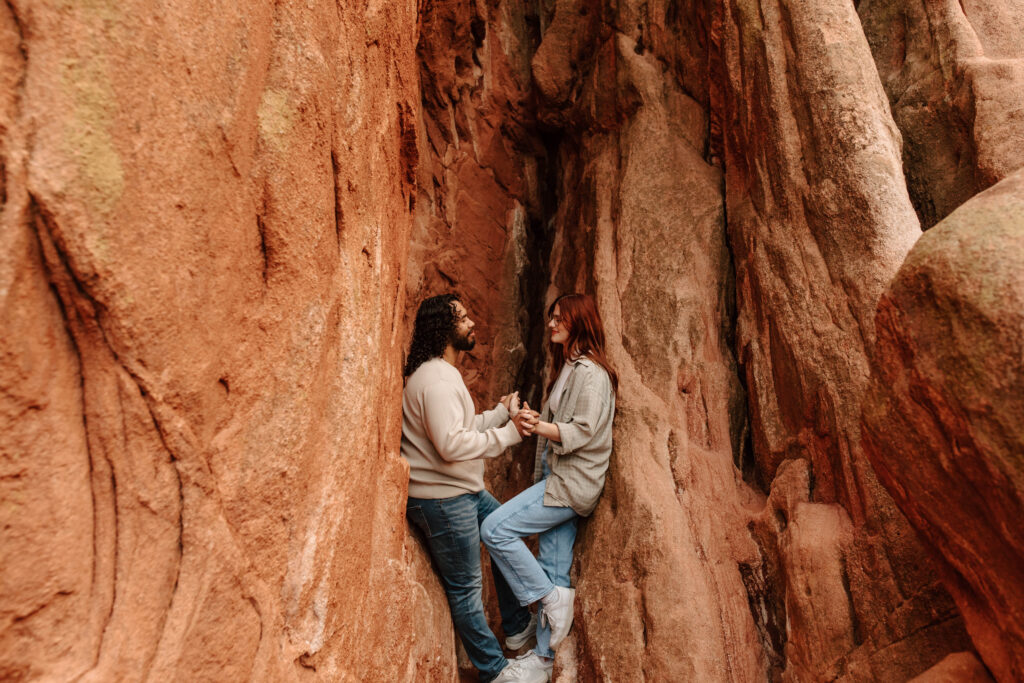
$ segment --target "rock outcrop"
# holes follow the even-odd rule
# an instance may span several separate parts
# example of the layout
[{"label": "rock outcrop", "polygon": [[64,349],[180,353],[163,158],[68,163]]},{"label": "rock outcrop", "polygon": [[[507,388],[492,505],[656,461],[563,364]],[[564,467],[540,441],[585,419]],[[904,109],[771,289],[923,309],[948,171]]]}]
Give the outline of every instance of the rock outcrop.
[{"label": "rock outcrop", "polygon": [[903,159],[909,192],[925,229],[929,228],[966,200],[1024,165],[1024,116],[1020,95],[1024,90],[1024,44],[1019,40],[1024,27],[1024,0],[998,0],[994,2],[969,2],[906,0],[863,0],[857,7],[883,83],[890,100],[894,118],[903,135]]},{"label": "rock outcrop", "polygon": [[150,3],[11,3],[0,4],[0,140],[3,172],[0,263],[0,492],[3,535],[0,569],[0,678],[7,680],[301,680],[453,680],[455,670],[448,607],[428,563],[407,534],[403,512],[407,470],[397,453],[404,279],[415,189],[415,129],[418,106],[415,3],[162,5]]},{"label": "rock outcrop", "polygon": [[[798,584],[784,586],[790,626],[794,608],[810,622],[790,629],[786,673],[802,680],[908,678],[936,662],[953,645],[968,646],[958,616],[907,523],[877,481],[860,443],[860,401],[869,376],[868,351],[874,339],[874,313],[878,298],[921,231],[902,178],[899,137],[855,11],[848,2],[732,1],[722,16],[723,102],[721,109],[728,229],[737,276],[737,355],[746,375],[756,471],[764,486],[771,486],[780,464],[795,457],[811,462],[811,499],[816,505],[831,506],[842,521],[832,521],[823,509],[814,513],[822,532],[801,540],[807,526],[792,530],[790,514],[779,520],[799,553],[824,564],[812,571],[815,582],[828,584],[801,597]],[[812,595],[847,595],[847,608],[829,614]],[[778,582],[788,583],[790,575],[785,556]]]},{"label": "rock outcrop", "polygon": [[[417,306],[425,297],[449,291],[458,291],[476,325],[477,347],[461,357],[460,369],[481,410],[494,405],[499,396],[519,389],[524,400],[540,400],[542,314],[537,306],[537,291],[546,280],[538,254],[547,240],[543,226],[547,212],[548,152],[535,121],[529,59],[539,40],[538,16],[521,2],[478,3],[465,1],[427,3],[420,9],[418,53],[422,107],[417,124],[418,169],[414,221],[409,241],[404,340],[409,337]],[[533,468],[531,442],[486,464],[490,490],[503,501],[528,485]],[[496,602],[489,579],[485,580],[485,600],[489,603],[492,629],[501,634]],[[465,676],[475,681],[475,671],[460,649],[459,665]]]},{"label": "rock outcrop", "polygon": [[879,304],[877,345],[874,354],[871,387],[864,404],[864,433],[867,450],[880,477],[913,524],[940,557],[946,579],[980,655],[1000,681],[1024,679],[1024,546],[1015,527],[1024,512],[1024,269],[1024,171],[1020,171],[973,198],[924,235],[911,252]]},{"label": "rock outcrop", "polygon": [[[727,340],[730,331],[729,254],[725,242],[721,171],[702,156],[707,146],[708,110],[681,88],[674,71],[663,69],[656,53],[644,50],[640,32],[621,33],[611,27],[648,23],[642,7],[622,3],[621,15],[603,16],[594,28],[588,53],[567,56],[547,47],[547,36],[534,61],[535,72],[557,73],[560,64],[583,64],[575,102],[549,101],[548,119],[566,124],[559,160],[562,171],[550,269],[555,292],[588,291],[595,293],[609,334],[611,357],[620,374],[615,451],[604,496],[577,543],[578,601],[573,652],[560,651],[556,667],[577,680],[762,680],[766,670],[739,565],[753,563],[757,548],[745,527],[749,508],[758,508],[757,497],[742,481],[732,463],[744,440],[743,392]],[[591,19],[575,7],[558,5],[550,27],[552,40],[581,33]],[[574,89],[552,85],[552,94]]]},{"label": "rock outcrop", "polygon": [[[528,61],[539,40],[538,16],[516,1],[487,6],[468,1],[425,4],[420,16],[418,53],[422,96],[419,142],[418,192],[407,276],[407,329],[422,298],[447,291],[458,291],[476,324],[477,348],[463,356],[461,366],[467,385],[483,407],[493,405],[499,396],[518,389],[525,400],[540,400],[542,316],[535,303],[546,279],[538,255],[546,239],[543,224],[548,211],[549,153],[537,128]],[[532,474],[532,462],[523,465],[527,458],[502,457],[489,464],[499,495],[517,492]]]},{"label": "rock outcrop", "polygon": [[[564,680],[856,680],[909,678],[924,671],[952,651],[969,647],[961,620],[908,525],[876,479],[860,445],[859,422],[877,299],[920,232],[901,171],[899,138],[866,41],[851,5],[765,1],[673,9],[623,2],[595,17],[582,3],[558,3],[533,63],[545,123],[562,127],[559,200],[550,268],[555,291],[585,290],[598,294],[622,376],[615,457],[605,497],[578,544],[579,622],[573,656],[560,654]],[[704,44],[687,40],[695,30],[714,39]]]}]

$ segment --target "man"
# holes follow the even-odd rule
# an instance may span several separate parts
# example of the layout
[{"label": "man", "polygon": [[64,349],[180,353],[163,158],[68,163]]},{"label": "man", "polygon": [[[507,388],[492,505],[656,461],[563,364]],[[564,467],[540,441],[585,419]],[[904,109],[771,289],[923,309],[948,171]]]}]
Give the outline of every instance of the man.
[{"label": "man", "polygon": [[[537,419],[527,406],[519,411],[517,394],[505,395],[494,409],[476,415],[473,401],[455,364],[461,351],[471,350],[475,344],[474,324],[456,295],[448,294],[428,298],[418,308],[410,350],[404,371],[407,380],[403,395],[403,419],[401,452],[411,465],[407,517],[423,534],[444,586],[455,625],[466,651],[484,683],[505,683],[518,680],[519,669],[505,658],[498,641],[487,625],[481,596],[482,582],[479,525],[500,504],[483,488],[484,459],[495,457],[530,433]],[[504,629],[509,649],[519,649],[535,631],[536,622],[526,607],[520,606],[499,570],[492,569]]]}]

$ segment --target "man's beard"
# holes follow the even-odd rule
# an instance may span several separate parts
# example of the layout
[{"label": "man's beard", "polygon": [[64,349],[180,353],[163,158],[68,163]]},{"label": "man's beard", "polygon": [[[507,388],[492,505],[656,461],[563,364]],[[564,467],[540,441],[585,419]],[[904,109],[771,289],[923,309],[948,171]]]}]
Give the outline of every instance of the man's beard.
[{"label": "man's beard", "polygon": [[473,337],[473,332],[471,331],[464,336],[460,336],[456,334],[453,335],[452,346],[459,351],[471,351],[475,346],[476,341]]}]

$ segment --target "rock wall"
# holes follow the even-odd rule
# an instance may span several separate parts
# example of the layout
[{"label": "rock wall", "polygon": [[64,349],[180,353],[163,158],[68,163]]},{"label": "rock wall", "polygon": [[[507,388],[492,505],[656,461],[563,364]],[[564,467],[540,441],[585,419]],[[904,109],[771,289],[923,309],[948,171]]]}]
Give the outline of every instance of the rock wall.
[{"label": "rock wall", "polygon": [[[403,520],[407,470],[398,454],[401,366],[415,307],[425,295],[459,290],[478,325],[479,346],[461,364],[480,409],[513,388],[538,405],[545,371],[544,307],[562,291],[596,294],[621,378],[614,458],[602,503],[581,529],[573,578],[579,590],[576,627],[555,661],[557,681],[984,681],[1021,679],[1020,546],[1008,531],[1020,514],[1018,330],[1021,113],[1018,0],[997,3],[840,0],[369,1],[356,3],[34,3],[12,0],[0,6],[0,389],[0,678],[15,680],[452,680],[473,674],[458,658],[446,602],[423,548]],[[532,469],[532,443],[488,464],[489,488],[504,500],[524,486]]]},{"label": "rock wall", "polygon": [[[544,227],[550,201],[548,148],[536,123],[529,59],[539,40],[539,20],[535,9],[519,2],[482,3],[465,0],[422,3],[419,15],[418,59],[422,108],[417,124],[418,159],[416,199],[406,276],[405,341],[411,333],[416,308],[424,298],[449,291],[458,292],[476,326],[477,347],[461,357],[460,368],[480,410],[493,406],[501,395],[519,389],[524,400],[540,402],[542,316],[536,290],[546,281],[539,253],[549,240]],[[488,488],[503,501],[527,486],[533,471],[532,441],[487,463]],[[492,629],[501,636],[500,621],[485,557],[485,595]],[[459,647],[459,667],[466,679],[476,680],[475,670]]]},{"label": "rock wall", "polygon": [[[730,333],[730,258],[725,242],[721,171],[706,160],[708,111],[679,85],[677,72],[665,68],[639,29],[621,33],[613,27],[655,24],[639,4],[624,3],[595,19],[571,3],[558,5],[533,66],[545,99],[547,120],[563,123],[566,136],[560,148],[561,177],[551,260],[552,292],[589,291],[596,295],[609,335],[611,359],[620,372],[615,450],[604,495],[593,517],[583,526],[577,546],[578,610],[572,645],[563,647],[556,662],[562,680],[763,680],[765,664],[744,586],[740,562],[752,563],[757,548],[745,528],[750,509],[758,508],[757,495],[742,482],[732,460],[742,447],[744,428],[743,392],[727,340]],[[565,55],[570,35],[593,41],[574,54]]]},{"label": "rock wall", "polygon": [[578,543],[579,616],[574,652],[559,655],[562,680],[904,680],[928,669],[950,652],[970,647],[961,620],[909,526],[877,481],[859,443],[860,400],[869,375],[868,358],[876,300],[921,231],[903,181],[898,134],[855,11],[842,3],[765,2],[686,4],[612,3],[595,14],[587,3],[557,2],[533,64],[543,123],[561,127],[559,201],[551,257],[552,291],[593,291],[606,317],[615,359],[623,373],[614,460],[605,497]]},{"label": "rock wall", "polygon": [[[410,329],[420,300],[445,291],[458,291],[476,325],[478,346],[462,358],[461,369],[481,408],[493,405],[500,396],[517,389],[526,400],[540,400],[542,316],[536,304],[536,290],[546,279],[539,253],[550,240],[544,228],[550,202],[548,149],[536,122],[528,59],[539,41],[539,19],[535,11],[519,2],[478,3],[467,0],[425,4],[420,13],[419,62],[423,113],[419,122],[418,194],[408,264],[406,326]],[[532,462],[527,466],[522,458],[501,457],[489,465],[498,494],[518,491],[532,474]]]},{"label": "rock wall", "polygon": [[453,680],[455,673],[449,615],[436,578],[406,530],[403,513],[407,470],[397,453],[404,279],[415,189],[417,90],[416,3],[35,3],[14,1],[0,5],[2,208],[0,215],[0,374],[0,475],[3,539],[0,587],[0,678],[7,680]]},{"label": "rock wall", "polygon": [[[767,487],[788,458],[810,461],[810,501],[798,511],[834,519],[826,526],[805,522],[794,530],[790,513],[779,518],[787,618],[799,617],[805,628],[792,627],[785,653],[799,678],[909,678],[937,661],[948,647],[968,647],[959,618],[907,523],[875,477],[860,442],[860,401],[869,376],[868,351],[874,339],[874,311],[880,294],[919,235],[919,225],[903,182],[899,138],[856,12],[847,2],[734,1],[726,4],[721,42],[725,85],[722,106],[728,228],[737,271],[738,352],[750,391],[751,422],[757,471]],[[794,552],[815,561],[808,567],[817,589],[846,602],[846,608],[822,612],[819,600],[804,600],[789,579]]]}]

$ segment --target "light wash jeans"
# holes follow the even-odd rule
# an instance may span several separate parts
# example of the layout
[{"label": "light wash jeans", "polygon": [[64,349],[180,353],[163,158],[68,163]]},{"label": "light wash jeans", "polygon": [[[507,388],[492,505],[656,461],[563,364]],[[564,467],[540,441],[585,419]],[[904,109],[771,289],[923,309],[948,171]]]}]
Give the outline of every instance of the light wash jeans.
[{"label": "light wash jeans", "polygon": [[[578,516],[571,507],[550,507],[543,504],[548,469],[545,450],[543,461],[545,478],[511,499],[488,516],[481,527],[481,537],[491,556],[493,563],[497,565],[521,605],[529,605],[551,592],[555,585],[570,587],[569,574],[573,557],[573,546],[577,530]],[[555,653],[550,649],[550,628],[541,624],[543,605],[538,605],[537,644],[535,651],[541,656],[553,658]],[[522,539],[533,534],[539,534],[539,557],[535,558]]]},{"label": "light wash jeans", "polygon": [[[496,677],[507,664],[500,644],[488,626],[482,601],[482,579],[480,541],[480,523],[500,506],[497,500],[485,490],[480,492],[442,499],[428,499],[408,498],[407,515],[412,524],[423,533],[445,590],[454,622],[469,658],[480,674],[480,680],[486,682]],[[519,633],[526,627],[530,618],[529,610],[519,604],[503,577],[492,564],[492,571],[503,627],[507,635]]]}]

